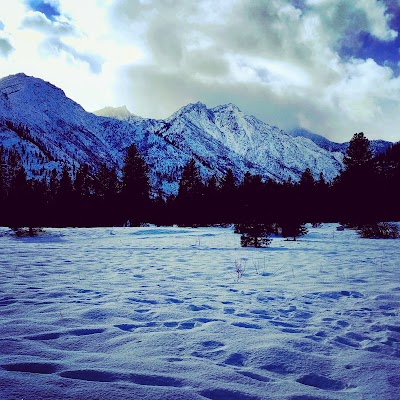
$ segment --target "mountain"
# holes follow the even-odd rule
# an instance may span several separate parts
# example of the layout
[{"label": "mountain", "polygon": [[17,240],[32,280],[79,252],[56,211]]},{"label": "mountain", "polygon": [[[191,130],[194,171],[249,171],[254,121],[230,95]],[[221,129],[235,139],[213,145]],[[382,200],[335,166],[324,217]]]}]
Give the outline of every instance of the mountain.
[{"label": "mountain", "polygon": [[[344,154],[346,153],[349,143],[350,142],[340,143],[332,142],[323,136],[309,131],[305,129],[301,128],[296,128],[288,132],[291,136],[296,137],[303,137],[309,139],[322,148],[328,151],[335,152],[340,152]],[[372,151],[375,156],[380,154],[385,153],[388,148],[392,146],[392,142],[381,140],[370,140],[370,147]]]},{"label": "mountain", "polygon": [[[252,116],[245,115],[237,106],[230,104],[224,105],[209,109],[203,104],[199,102],[185,106],[166,120],[168,126],[163,133],[163,136],[176,142],[188,142],[188,138],[192,148],[203,142],[202,136],[213,137],[216,141],[248,161],[248,168],[261,169],[261,174],[281,181],[290,178],[297,180],[301,174],[308,166],[317,177],[322,171],[327,179],[333,179],[338,173],[342,166],[342,155],[328,152],[322,149],[309,140],[302,138],[294,138],[275,126],[268,125]],[[224,157],[223,153],[218,156]]]},{"label": "mountain", "polygon": [[190,158],[195,158],[204,178],[216,174],[221,177],[230,167],[239,180],[246,171],[281,181],[290,178],[297,180],[308,166],[316,178],[321,171],[329,181],[336,176],[342,166],[342,154],[327,151],[316,145],[313,141],[303,137],[294,137],[276,127],[267,124],[242,112],[233,103],[209,109],[202,103],[190,104],[182,108],[165,120],[146,119],[133,115],[124,107],[114,108],[108,107],[95,113],[86,112],[80,105],[65,96],[64,92],[48,82],[21,74],[0,78],[0,142],[6,149],[15,148],[21,155],[29,176],[46,176],[54,167],[59,171],[65,162],[74,170],[82,163],[88,163],[94,172],[102,162],[121,168],[125,151],[131,143],[135,143],[149,165],[152,185],[166,193],[174,193],[183,167]]}]

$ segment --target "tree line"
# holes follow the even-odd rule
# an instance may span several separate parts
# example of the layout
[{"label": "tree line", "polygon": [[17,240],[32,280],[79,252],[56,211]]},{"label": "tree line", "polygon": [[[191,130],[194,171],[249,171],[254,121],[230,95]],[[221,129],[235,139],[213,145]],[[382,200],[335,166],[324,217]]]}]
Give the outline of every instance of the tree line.
[{"label": "tree line", "polygon": [[327,182],[322,173],[315,179],[310,169],[305,169],[298,183],[290,180],[278,182],[247,172],[239,182],[230,169],[220,178],[215,175],[207,180],[202,179],[196,161],[192,159],[184,166],[179,182],[178,194],[165,198],[160,194],[154,197],[149,181],[149,169],[140,153],[133,144],[127,148],[121,173],[103,163],[94,173],[86,163],[80,166],[73,177],[66,164],[60,173],[53,169],[48,179],[28,179],[17,150],[0,149],[0,225],[13,227],[24,226],[68,226],[87,227],[94,226],[139,225],[143,223],[152,223],[160,225],[202,226],[221,224],[236,224],[238,231],[248,231],[255,228],[270,232],[279,229],[286,237],[295,237],[304,233],[304,223],[340,222],[352,226],[359,226],[374,222],[400,220],[396,189],[400,182],[400,144],[395,144],[384,154],[373,158],[368,139],[361,133],[356,133],[351,140],[344,161],[344,170],[331,182]]}]

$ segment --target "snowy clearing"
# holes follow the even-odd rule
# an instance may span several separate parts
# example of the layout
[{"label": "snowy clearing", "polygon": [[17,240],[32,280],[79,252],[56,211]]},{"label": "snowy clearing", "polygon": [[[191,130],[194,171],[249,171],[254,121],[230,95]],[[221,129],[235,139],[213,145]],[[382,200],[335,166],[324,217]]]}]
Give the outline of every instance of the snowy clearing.
[{"label": "snowy clearing", "polygon": [[46,236],[16,239],[6,234],[8,228],[0,228],[0,400],[63,399],[167,399],[256,400],[266,399],[308,400],[338,399],[365,400],[392,400],[400,397],[400,240],[361,240],[354,231],[335,232],[335,224],[325,224],[294,243],[275,237],[269,249],[240,249],[240,236],[224,228],[154,228],[46,229]]}]

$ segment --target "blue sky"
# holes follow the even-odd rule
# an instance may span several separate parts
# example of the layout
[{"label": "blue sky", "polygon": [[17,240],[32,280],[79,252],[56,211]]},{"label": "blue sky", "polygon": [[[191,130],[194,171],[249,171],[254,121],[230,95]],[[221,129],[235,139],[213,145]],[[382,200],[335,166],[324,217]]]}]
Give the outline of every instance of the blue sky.
[{"label": "blue sky", "polygon": [[338,141],[348,141],[355,132],[363,131],[370,139],[383,138],[394,141],[400,141],[400,0],[220,0],[35,0],[0,0],[0,76],[21,72],[45,79],[62,88],[66,94],[89,111],[108,106],[126,105],[133,113],[146,117],[165,118],[187,103],[201,101],[210,107],[229,102],[235,103],[245,112],[284,129],[302,127]]}]

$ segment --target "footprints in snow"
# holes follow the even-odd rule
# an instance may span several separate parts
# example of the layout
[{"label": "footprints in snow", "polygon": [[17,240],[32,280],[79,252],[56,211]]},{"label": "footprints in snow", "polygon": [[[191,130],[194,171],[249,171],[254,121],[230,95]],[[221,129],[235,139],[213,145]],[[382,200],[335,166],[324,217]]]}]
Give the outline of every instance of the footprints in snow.
[{"label": "footprints in snow", "polygon": [[183,381],[173,377],[167,376],[130,373],[121,373],[108,371],[94,370],[72,370],[70,371],[62,371],[59,375],[64,378],[74,379],[86,381],[107,382],[127,382],[139,385],[146,386],[181,387],[184,385]]},{"label": "footprints in snow", "polygon": [[56,372],[59,370],[59,366],[57,364],[47,363],[29,362],[24,363],[16,363],[6,364],[2,365],[2,368],[7,371],[20,372],[32,373],[39,374],[51,374]]},{"label": "footprints in snow", "polygon": [[80,329],[75,329],[63,332],[52,332],[36,335],[26,337],[27,339],[32,340],[54,340],[59,338],[62,336],[83,336],[102,333],[106,330],[105,329],[89,328],[84,328]]},{"label": "footprints in snow", "polygon": [[[60,372],[59,375],[63,378],[73,379],[86,381],[105,382],[115,382],[119,381],[132,383],[137,385],[152,386],[181,387],[184,385],[183,381],[174,377],[157,375],[129,373],[122,373],[107,371],[86,369],[84,370],[69,370]],[[12,372],[32,373],[37,374],[53,374],[57,372],[61,369],[61,366],[53,363],[44,363],[29,362],[25,363],[19,363],[5,364],[1,366],[4,370]]]},{"label": "footprints in snow", "polygon": [[301,377],[296,381],[300,383],[308,386],[312,386],[321,389],[332,391],[339,391],[348,387],[341,381],[329,378],[313,373],[312,374],[308,374]]}]

